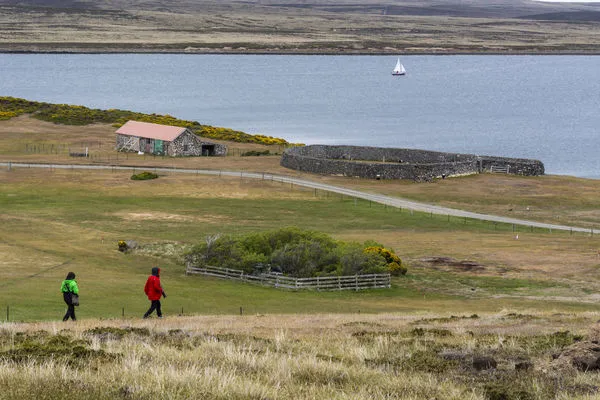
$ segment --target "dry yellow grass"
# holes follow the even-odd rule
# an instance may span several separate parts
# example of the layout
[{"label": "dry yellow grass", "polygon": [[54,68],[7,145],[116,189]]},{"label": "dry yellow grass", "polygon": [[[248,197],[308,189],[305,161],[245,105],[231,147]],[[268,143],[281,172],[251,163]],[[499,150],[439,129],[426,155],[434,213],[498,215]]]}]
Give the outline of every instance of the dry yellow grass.
[{"label": "dry yellow grass", "polygon": [[[75,324],[53,323],[5,324],[0,327],[0,386],[4,388],[0,397],[13,399],[70,397],[75,394],[86,399],[128,398],[287,399],[362,399],[373,398],[427,400],[434,399],[490,399],[496,393],[504,393],[505,398],[549,399],[586,398],[600,384],[598,374],[579,372],[569,363],[552,361],[551,354],[558,353],[578,340],[592,338],[596,329],[597,313],[563,314],[526,314],[505,310],[496,314],[475,316],[426,314],[411,316],[395,314],[361,315],[300,315],[193,317],[169,318],[165,320],[85,320]],[[495,368],[479,371],[473,367],[474,357],[492,356],[498,364]],[[530,366],[528,370],[515,371],[515,365],[525,360]]]}]

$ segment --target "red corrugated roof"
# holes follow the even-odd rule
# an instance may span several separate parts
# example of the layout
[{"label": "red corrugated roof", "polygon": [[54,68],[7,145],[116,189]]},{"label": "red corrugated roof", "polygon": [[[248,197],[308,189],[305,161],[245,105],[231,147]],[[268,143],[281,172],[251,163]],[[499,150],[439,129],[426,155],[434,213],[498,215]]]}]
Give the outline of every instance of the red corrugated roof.
[{"label": "red corrugated roof", "polygon": [[181,127],[164,125],[130,120],[116,131],[117,134],[147,138],[156,139],[166,141],[172,141],[184,132],[186,128]]}]

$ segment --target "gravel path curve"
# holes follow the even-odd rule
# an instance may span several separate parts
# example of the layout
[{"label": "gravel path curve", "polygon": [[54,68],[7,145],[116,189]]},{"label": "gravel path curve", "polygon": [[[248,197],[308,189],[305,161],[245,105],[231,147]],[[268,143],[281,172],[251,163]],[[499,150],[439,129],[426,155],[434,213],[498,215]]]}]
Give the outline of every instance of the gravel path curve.
[{"label": "gravel path curve", "polygon": [[183,173],[239,177],[254,179],[260,179],[291,184],[330,192],[371,201],[389,206],[428,213],[488,221],[553,230],[559,230],[594,234],[595,229],[545,223],[506,217],[477,213],[406,200],[401,198],[363,192],[342,187],[286,176],[252,172],[215,170],[168,168],[164,167],[114,166],[63,164],[47,164],[0,162],[0,166],[7,168],[38,168],[61,169],[103,170],[151,171],[158,172]]}]

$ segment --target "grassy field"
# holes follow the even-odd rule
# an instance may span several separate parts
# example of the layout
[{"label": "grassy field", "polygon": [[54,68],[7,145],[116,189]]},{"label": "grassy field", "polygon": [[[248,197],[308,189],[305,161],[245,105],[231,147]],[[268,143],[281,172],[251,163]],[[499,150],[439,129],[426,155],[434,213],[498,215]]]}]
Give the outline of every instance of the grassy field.
[{"label": "grassy field", "polygon": [[[594,370],[598,356],[598,293],[600,289],[600,244],[598,236],[546,231],[417,213],[266,180],[162,172],[157,180],[131,181],[131,172],[14,168],[0,171],[0,399],[52,399],[74,397],[89,399],[297,399],[450,399],[497,400],[596,399],[600,390],[600,375]],[[279,167],[279,156],[241,157],[243,151],[268,147],[241,143],[237,156],[175,159],[118,154],[113,150],[114,127],[101,124],[83,127],[56,125],[23,117],[0,122],[0,161],[135,165],[138,172],[157,166],[252,171],[292,175],[350,188],[405,197],[453,207],[575,225],[597,226],[600,181],[554,176],[529,178],[487,174],[425,183],[365,180],[309,175]],[[339,293],[286,291],[186,274],[181,255],[191,246],[216,233],[240,234],[274,229],[284,226],[318,230],[347,241],[375,240],[395,250],[409,270],[406,276],[394,278],[391,289]],[[149,304],[142,288],[153,266],[160,266],[167,297],[163,302],[164,319],[141,320]],[[68,271],[76,272],[82,298],[76,323],[59,322],[65,310],[58,287]],[[118,251],[118,240],[134,240],[140,247],[127,254]],[[69,158],[68,149],[90,148],[92,159]]]},{"label": "grassy field", "polygon": [[[140,289],[152,266],[161,264],[170,296],[164,307],[169,314],[218,314],[238,314],[240,307],[248,313],[380,312],[429,310],[443,312],[456,309],[478,312],[514,308],[581,310],[594,309],[599,286],[600,244],[597,236],[546,231],[398,210],[364,201],[264,180],[174,174],[165,174],[153,181],[131,181],[129,172],[24,169],[0,170],[0,203],[3,228],[0,233],[1,277],[0,308],[8,308],[11,320],[56,319],[64,308],[56,287],[70,269],[78,274],[83,291],[81,317],[139,316],[148,304]],[[68,148],[89,147],[92,164],[137,165],[140,169],[164,166],[267,172],[297,176],[356,189],[398,196],[464,209],[574,225],[597,226],[600,182],[556,175],[531,178],[486,174],[421,184],[399,181],[377,181],[309,175],[279,167],[279,156],[244,157],[168,158],[118,154],[113,148],[114,126],[98,124],[84,127],[57,125],[24,117],[0,122],[0,152],[2,161],[69,163],[91,162],[68,156]],[[353,241],[375,240],[396,250],[409,268],[408,276],[395,279],[391,290],[362,293],[293,293],[185,275],[181,255],[185,249],[216,233],[240,234],[292,226],[325,232],[339,239]],[[117,251],[118,240],[134,240],[142,246],[135,253],[125,255]],[[268,147],[251,144],[239,144],[239,152]]]},{"label": "grassy field", "polygon": [[[141,314],[148,305],[141,289],[152,265],[162,265],[165,285],[170,296],[165,302],[165,311],[170,314],[237,314],[241,308],[249,313],[379,312],[459,309],[473,312],[494,311],[504,308],[522,308],[576,310],[594,309],[598,275],[597,238],[579,234],[522,231],[517,241],[512,227],[408,212],[262,180],[169,174],[152,181],[131,181],[130,173],[51,170],[31,170],[26,168],[0,171],[0,202],[3,228],[0,238],[3,289],[0,295],[0,305],[8,306],[13,320],[56,319],[64,308],[57,288],[67,271],[76,271],[82,288],[81,317],[112,317]],[[188,247],[216,233],[240,234],[277,228],[281,226],[293,226],[326,232],[340,239],[362,241],[373,239],[395,249],[409,267],[409,275],[395,279],[393,289],[361,293],[295,293],[198,277],[185,276],[180,254]],[[142,247],[132,254],[121,254],[117,249],[118,240],[136,240]],[[475,262],[475,268],[466,268],[450,261],[430,262],[428,257],[447,257]]]},{"label": "grassy field", "polygon": [[600,46],[600,10],[596,4],[570,4],[509,0],[487,2],[386,0],[378,1],[364,0],[339,2],[326,0],[305,1],[183,1],[179,2],[147,1],[142,4],[132,1],[83,1],[22,1],[0,7],[0,15],[4,22],[0,28],[0,51],[55,52],[130,52],[238,53],[383,54],[412,53],[457,53],[466,52],[489,53],[598,53]]}]

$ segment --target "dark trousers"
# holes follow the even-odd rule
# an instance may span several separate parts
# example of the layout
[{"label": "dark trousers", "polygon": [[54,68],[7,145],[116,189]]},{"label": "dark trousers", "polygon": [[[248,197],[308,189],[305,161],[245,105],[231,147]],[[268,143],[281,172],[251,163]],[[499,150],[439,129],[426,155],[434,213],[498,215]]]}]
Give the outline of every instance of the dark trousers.
[{"label": "dark trousers", "polygon": [[151,305],[148,311],[144,314],[144,318],[147,318],[155,309],[158,317],[162,317],[161,306],[160,300],[152,300],[151,303]]},{"label": "dark trousers", "polygon": [[63,293],[63,298],[68,307],[67,311],[64,317],[63,316],[63,321],[67,321],[70,317],[74,322],[76,320],[75,311],[75,306],[71,304],[71,293]]}]

